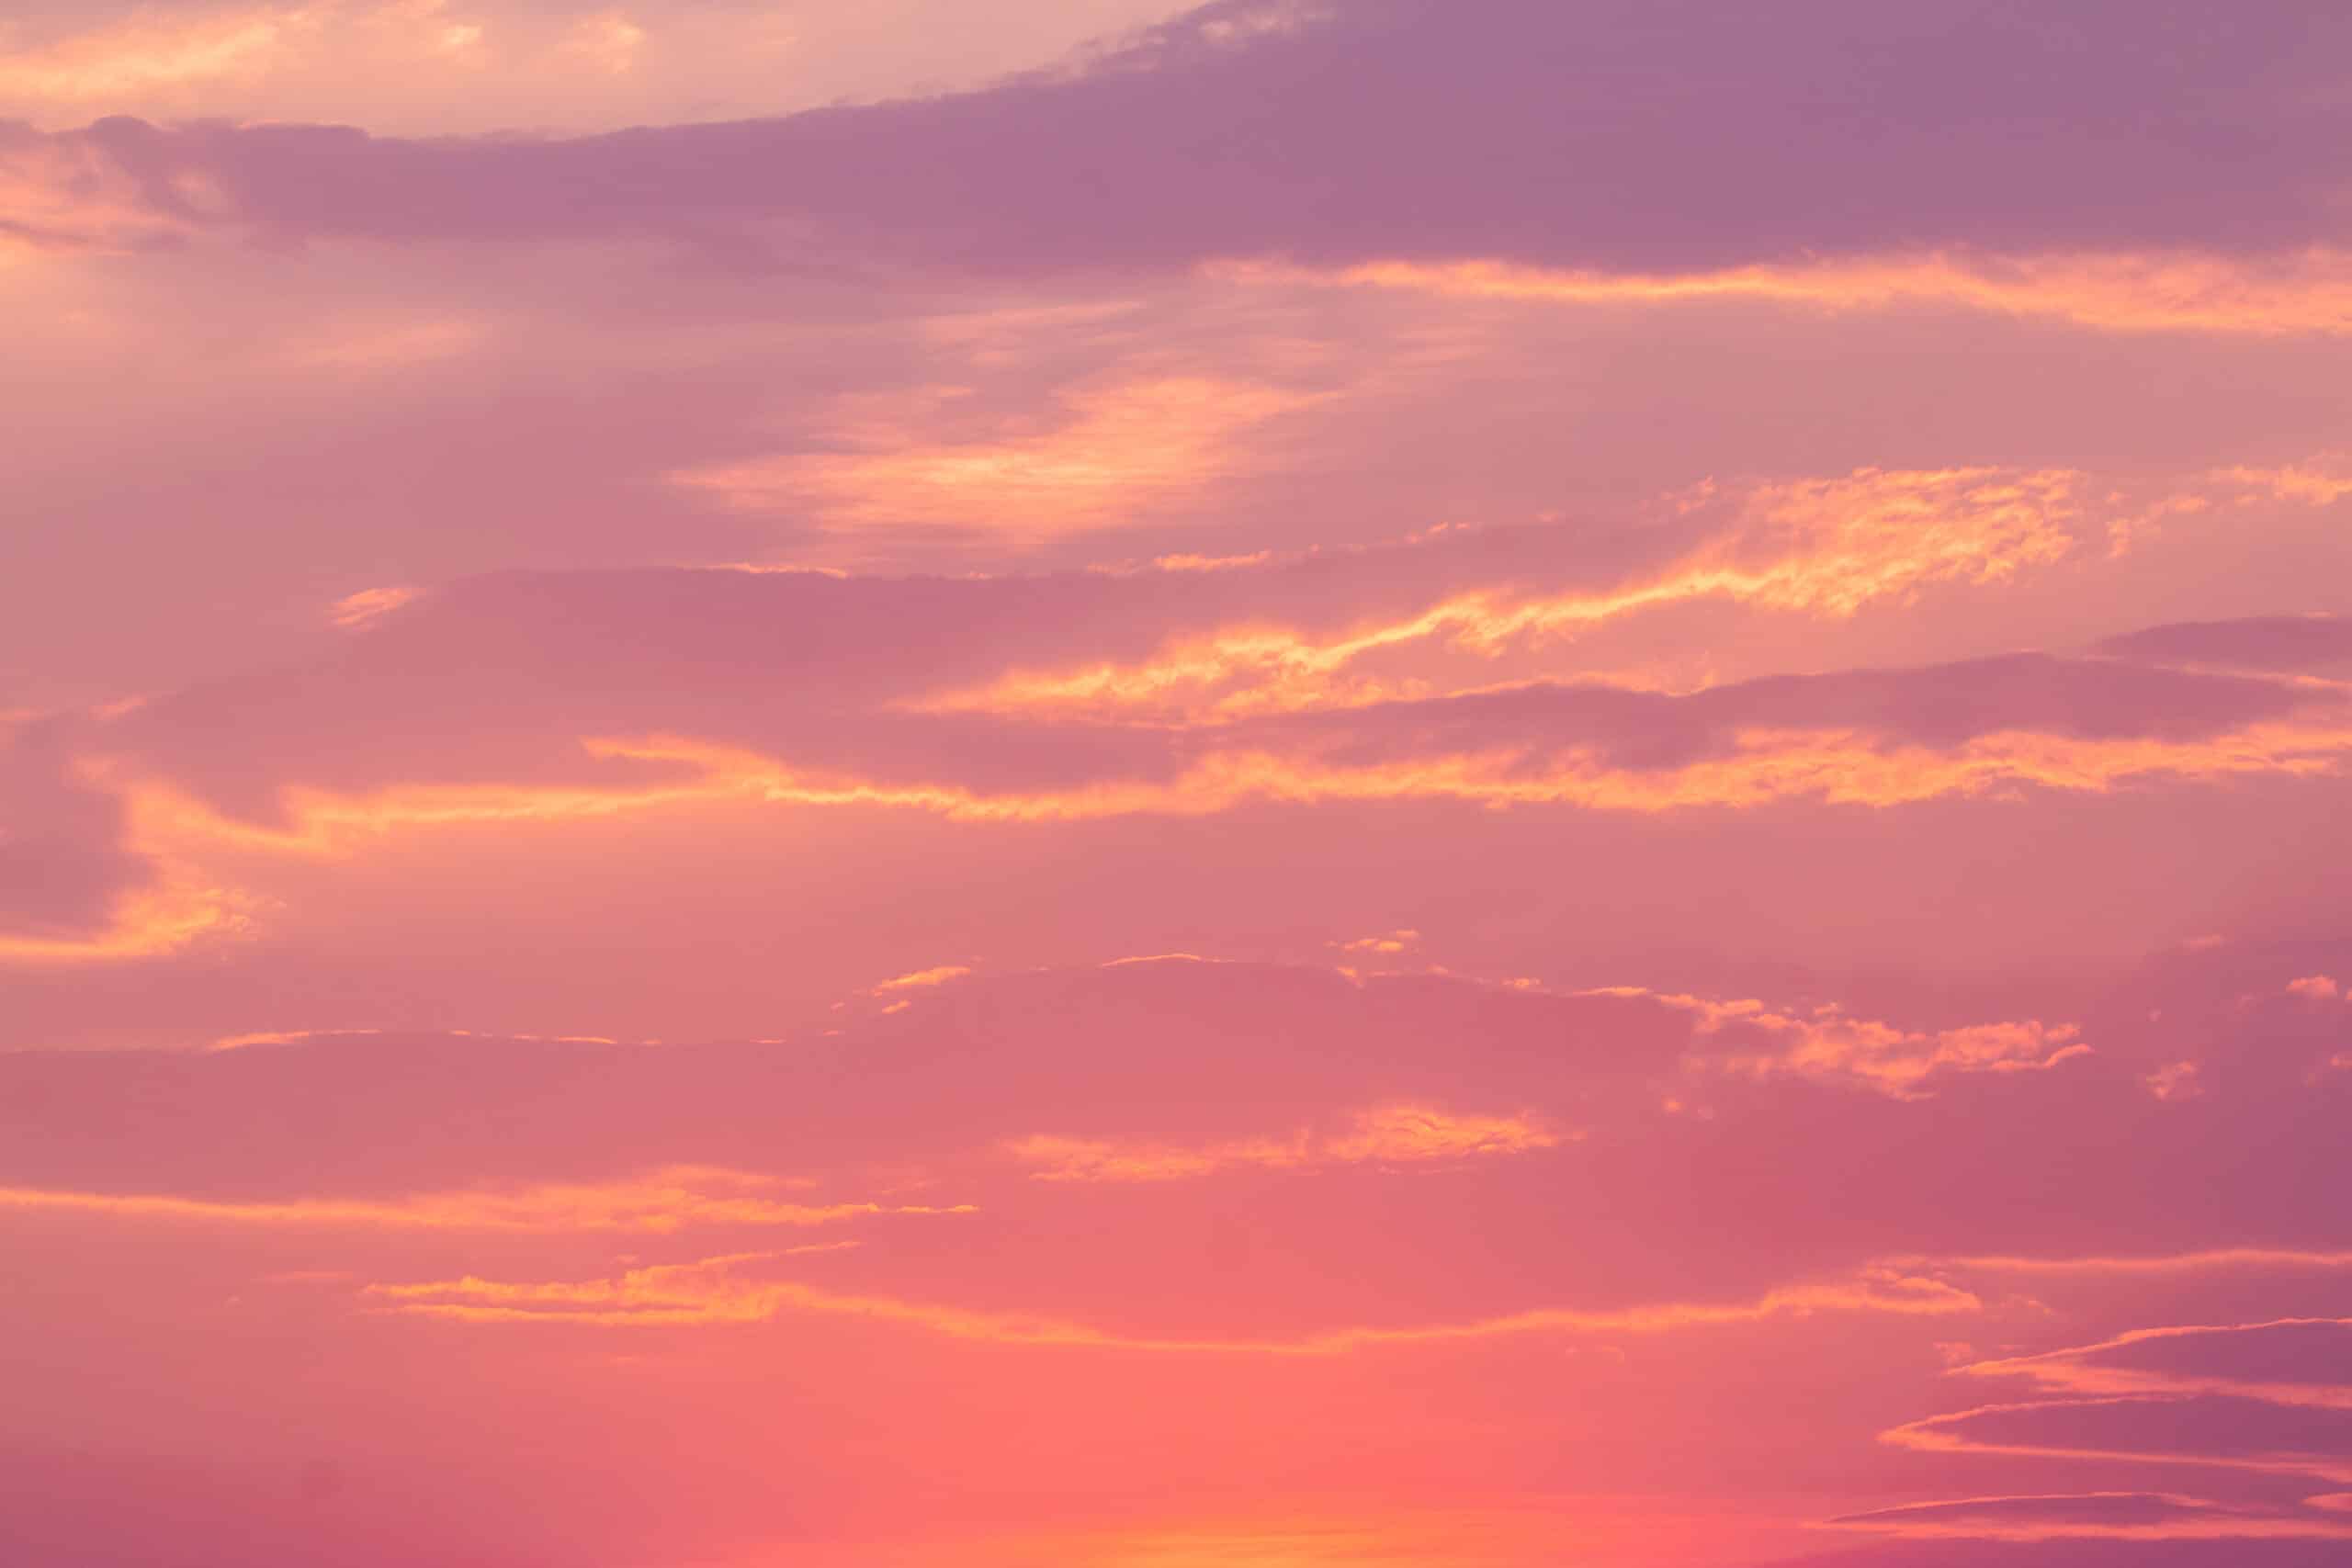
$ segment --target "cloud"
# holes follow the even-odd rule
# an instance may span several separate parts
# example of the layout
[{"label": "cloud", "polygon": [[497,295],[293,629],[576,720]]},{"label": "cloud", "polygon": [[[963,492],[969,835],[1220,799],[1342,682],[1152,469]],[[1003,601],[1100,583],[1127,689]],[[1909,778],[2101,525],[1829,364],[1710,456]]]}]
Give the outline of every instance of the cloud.
[{"label": "cloud", "polygon": [[2222,476],[2275,499],[2324,508],[2352,493],[2352,476],[2347,476],[2346,455],[2333,452],[2314,461],[2267,468],[2238,466],[2224,470]]},{"label": "cloud", "polygon": [[309,0],[279,6],[181,0],[165,7],[133,0],[19,0],[9,15],[14,71],[0,75],[0,97],[16,112],[52,124],[75,124],[95,113],[135,113],[168,121],[198,118],[242,124],[303,125],[332,119],[421,135],[579,131],[775,115],[792,108],[938,92],[1045,64],[1093,36],[1182,10],[1181,0],[1101,0],[1078,9],[1011,0],[981,37],[954,27],[955,10],[936,0],[891,0],[888,37],[824,13],[731,0],[660,6],[601,5],[597,0]]},{"label": "cloud", "polygon": [[724,1169],[682,1168],[616,1183],[544,1184],[508,1190],[452,1190],[390,1199],[220,1200],[153,1193],[123,1193],[0,1187],[0,1212],[85,1213],[121,1219],[246,1225],[506,1232],[619,1231],[665,1234],[697,1226],[806,1226],[881,1215],[960,1214],[974,1212],[969,1206],[886,1205],[870,1202],[805,1203],[777,1199],[761,1190],[779,1184],[778,1179]]},{"label": "cloud", "polygon": [[2317,615],[2310,615],[2258,617],[2161,626],[2108,639],[2098,645],[2098,652],[2135,661],[2289,673],[2314,673],[2352,669],[2352,618]]},{"label": "cloud", "polygon": [[0,963],[77,964],[141,958],[175,951],[199,939],[235,934],[248,924],[249,903],[192,867],[157,863],[121,805],[77,760],[70,725],[42,717],[0,731]]},{"label": "cloud", "polygon": [[128,892],[116,899],[104,924],[96,929],[59,935],[0,933],[0,962],[29,965],[78,965],[152,959],[179,953],[197,943],[242,935],[253,930],[253,919],[245,910],[255,901],[235,889],[209,885],[194,875],[175,872],[164,874],[160,885]]},{"label": "cloud", "polygon": [[1419,943],[1420,932],[1408,929],[1398,929],[1381,935],[1360,938],[1335,944],[1343,952],[1351,953],[1390,955],[1400,953]]},{"label": "cloud", "polygon": [[[2083,513],[2078,474],[1973,469],[1855,472],[1838,478],[1751,484],[1735,494],[1707,537],[1682,557],[1607,588],[1532,591],[1517,584],[1457,591],[1385,623],[1371,620],[1322,637],[1267,623],[1180,639],[1146,660],[1059,671],[1019,670],[988,685],[929,699],[926,705],[956,711],[1228,718],[1248,714],[1363,704],[1401,694],[1377,677],[1350,677],[1351,667],[1405,650],[1461,650],[1488,658],[1513,647],[1556,641],[1617,618],[1686,602],[1719,600],[1770,610],[1839,618],[1877,602],[1903,602],[1935,583],[2000,583],[2064,557],[2071,547],[2070,524]],[[1713,485],[1679,502],[1685,513],[1718,509]]]},{"label": "cloud", "polygon": [[[1962,1364],[1955,1375],[2023,1381],[2057,1398],[1979,1406],[1917,1420],[1881,1433],[1882,1442],[1914,1450],[2184,1467],[2341,1482],[2352,1477],[2352,1383],[2344,1371],[2352,1318],[2302,1318],[2224,1325],[2188,1325],[2134,1330],[2097,1343]],[[2032,1499],[1990,1499],[1889,1510],[1836,1522],[1926,1535],[1968,1535],[2026,1540],[2077,1535],[2154,1540],[2245,1536],[2352,1536],[2325,1511],[2240,1508],[2134,1494],[2109,1496],[2094,1509]]]},{"label": "cloud", "polygon": [[[2342,1164],[2323,1103],[2291,1069],[2251,1081],[2229,1065],[2263,1059],[2259,1021],[2210,1041],[2217,1085],[2205,1100],[2158,1114],[2139,1090],[2129,1030],[2043,1073],[1940,1067],[1902,1096],[1849,1072],[1726,1071],[1718,1059],[1792,1043],[1649,995],[1521,992],[1441,976],[1343,977],[1317,966],[1162,961],[977,975],[895,1020],[857,1011],[778,1021],[780,1040],[646,1047],[390,1030],[226,1051],[0,1054],[0,1180],[105,1247],[227,1246],[233,1230],[353,1234],[299,1261],[367,1268],[377,1233],[562,1235],[568,1225],[788,1224],[855,1199],[879,1207],[977,1205],[996,1220],[893,1225],[893,1247],[866,1260],[861,1288],[912,1301],[1035,1304],[1110,1325],[1125,1300],[1151,1299],[1222,1337],[1360,1320],[1369,1292],[1402,1321],[1482,1321],[1533,1301],[1601,1312],[1650,1301],[1754,1299],[1793,1272],[1835,1279],[1862,1260],[1993,1301],[2238,1298],[2304,1300],[2345,1269],[2307,1195]],[[823,1192],[605,1175],[695,1165],[760,1173],[779,1155],[828,1179]],[[1663,1246],[1656,1238],[1706,1234],[1726,1189],[1762,1211],[1798,1216],[1757,1245]],[[2268,1157],[2216,1175],[2193,1153],[2261,1125]],[[1950,998],[1920,998],[1884,1027],[1933,1047]],[[520,1280],[554,1277],[492,1252],[472,1271]],[[2272,1250],[2192,1256],[2186,1249],[2234,1238],[2274,1238]],[[819,1222],[831,1234],[862,1235],[880,1213]],[[1527,1236],[1578,1235],[1575,1250],[1528,1250]],[[1952,1170],[1972,1172],[1968,1203],[1947,1197]],[[1872,1181],[1852,1182],[1856,1150],[1871,1151]],[[2030,1257],[1973,1257],[1989,1238]],[[2068,1204],[2035,1207],[2032,1195],[2063,1187]],[[464,1085],[468,1114],[449,1114],[451,1085]],[[2199,1199],[2228,1207],[2199,1224]]]},{"label": "cloud", "polygon": [[730,506],[808,513],[832,528],[924,526],[987,531],[997,537],[1033,541],[1077,531],[1119,526],[1143,508],[1204,492],[1245,463],[1239,443],[1252,428],[1317,400],[1271,388],[1201,378],[1170,377],[1070,393],[1066,418],[1043,431],[1017,430],[941,445],[906,427],[865,426],[830,432],[829,450],[711,465],[672,475],[677,484],[715,494]]},{"label": "cloud", "polygon": [[2169,1493],[2108,1492],[2098,1493],[1984,1497],[1907,1505],[1840,1517],[1828,1521],[1832,1526],[1913,1539],[1970,1539],[2026,1541],[2079,1539],[2150,1541],[2255,1539],[2352,1539],[2352,1529],[2311,1511],[2248,1506]]},{"label": "cloud", "polygon": [[948,964],[915,971],[879,982],[873,989],[876,994],[913,989],[935,987],[969,976],[974,972],[968,965]]},{"label": "cloud", "polygon": [[2344,1482],[2352,1476],[2352,1410],[2295,1408],[2263,1400],[2212,1395],[2177,1397],[2083,1399],[1981,1406],[1906,1423],[1880,1435],[1885,1443],[1919,1451],[2102,1461],[2230,1470]]},{"label": "cloud", "polygon": [[[1449,537],[1402,549],[1219,573],[1075,574],[951,581],[703,571],[503,576],[407,599],[330,658],[162,695],[110,717],[59,720],[9,734],[28,822],[86,867],[47,886],[82,891],[71,923],[0,920],[0,962],[138,959],[268,927],[267,889],[238,880],[270,862],[359,858],[401,833],[490,821],[528,828],[673,809],[883,808],[971,823],[1081,822],[1142,816],[1204,817],[1251,807],[1420,803],[1655,815],[1806,803],[1878,807],[2339,775],[2352,743],[2352,705],[2324,682],[2099,658],[2023,653],[1903,670],[1860,670],[1733,682],[1679,693],[1544,679],[1461,691],[1448,660],[1539,626],[1528,604],[1478,623],[1443,606],[1506,604],[1501,589],[1441,592],[1438,610],[1330,642],[1265,631],[1267,657],[1224,662],[1194,694],[1130,704],[1116,670],[1226,616],[1429,593],[1425,578],[1544,564],[1545,548],[1511,535],[1469,547]],[[1942,500],[1886,498],[1852,552],[1837,485],[1807,484],[1737,513],[1756,519],[1707,546],[1730,562],[1751,551],[1800,602],[1836,607],[1853,593],[1901,595],[1945,570],[1988,570],[1973,525],[1939,544]],[[1409,697],[1352,688],[1334,671],[1374,643],[1437,661]],[[1097,685],[1013,698],[1054,646],[1122,652]],[[2035,509],[2004,480],[1971,504]],[[1990,1037],[1949,1045],[2003,1054]]]},{"label": "cloud", "polygon": [[1219,267],[1216,275],[1248,281],[1398,289],[1453,299],[1548,302],[1569,306],[1659,309],[1734,301],[1758,301],[1806,310],[1838,313],[1925,308],[1958,308],[2007,316],[2045,317],[2097,331],[2332,336],[2352,332],[2352,252],[2320,248],[2253,266],[2186,249],[2142,254],[2064,254],[1994,258],[1959,253],[1885,253],[1863,258],[1766,264],[1678,274],[1549,270],[1482,262],[1372,262],[1328,271],[1250,265]]},{"label": "cloud", "polygon": [[[46,127],[0,126],[0,292],[24,327],[0,478],[32,524],[0,543],[0,1229],[41,1259],[0,1292],[31,1463],[0,1451],[0,1560],[526,1562],[1278,1561],[1755,1562],[1828,1537],[1888,1563],[2241,1567],[2352,1540],[2347,1321],[2345,794],[2352,784],[2351,461],[2330,427],[2352,313],[2351,19],[2311,0],[1818,0],[1770,9],[1668,0],[1225,0],[1019,78],[968,83],[1177,1],[18,0],[0,38],[0,94]],[[480,1541],[402,1533],[420,1497]],[[217,1461],[176,1483],[106,1453]]]},{"label": "cloud", "polygon": [[1698,1059],[1705,1066],[1758,1077],[1788,1074],[1824,1080],[1860,1082],[1899,1098],[1923,1092],[1922,1086],[1940,1073],[2007,1073],[2046,1070],[2092,1052],[2075,1026],[2033,1021],[2004,1021],[1936,1031],[1905,1030],[1877,1021],[1854,1018],[1834,1004],[1822,1004],[1803,1014],[1775,1010],[1753,998],[1715,1000],[1682,994],[1657,994],[1636,987],[1611,987],[1585,994],[1647,998],[1696,1015],[1698,1031],[1709,1040]]},{"label": "cloud", "polygon": [[1833,1553],[1775,1561],[1770,1568],[2332,1568],[2341,1558],[2342,1545],[2328,1540],[2288,1540],[2238,1537],[2215,1540],[2103,1540],[2079,1537],[2041,1541],[1990,1539],[1924,1539],[1914,1537],[1882,1545],[1859,1547],[1849,1540]]},{"label": "cloud", "polygon": [[610,74],[624,75],[635,69],[649,35],[623,11],[616,7],[580,17],[565,40],[565,47]]},{"label": "cloud", "polygon": [[151,182],[109,155],[104,142],[91,138],[50,138],[0,120],[0,263],[15,253],[139,250],[166,244],[191,232],[202,220],[208,191],[201,175],[192,170]]},{"label": "cloud", "polygon": [[[768,224],[854,231],[864,256],[999,271],[1184,267],[1204,260],[1280,256],[1316,265],[1477,260],[1555,269],[1702,276],[1815,255],[2148,256],[2191,277],[2212,258],[2293,254],[2339,243],[2345,111],[2325,67],[2346,39],[2333,10],[2283,0],[2242,7],[2191,51],[2175,41],[2190,23],[2114,0],[2077,0],[2028,16],[1939,5],[1894,9],[1838,0],[1791,18],[1659,12],[1629,0],[1566,9],[1526,0],[1484,7],[1475,27],[1433,0],[1363,0],[1294,28],[1247,28],[1250,6],[1206,6],[1074,71],[1032,74],[978,92],[721,125],[677,126],[572,140],[398,141],[311,127],[156,129],[111,122],[76,135],[130,165],[200,172],[228,191],[242,222],[289,235],[364,234],[403,239],[588,237]],[[2005,82],[2004,114],[1988,120],[1972,83]]]},{"label": "cloud", "polygon": [[1424,1106],[1393,1105],[1355,1112],[1332,1133],[1300,1132],[1287,1139],[1255,1139],[1192,1147],[1040,1134],[1016,1139],[1006,1146],[1012,1158],[1032,1167],[1035,1179],[1054,1181],[1161,1181],[1203,1177],[1231,1169],[1287,1169],[1363,1164],[1381,1165],[1430,1164],[1552,1149],[1564,1140],[1532,1115],[1464,1115]]},{"label": "cloud", "polygon": [[2231,1395],[2283,1404],[2352,1409],[2352,1318],[2303,1318],[2243,1325],[2179,1326],[2138,1330],[2097,1343],[2029,1355],[1973,1362],[1957,1370],[1970,1376],[2024,1379],[2047,1391],[2090,1395]]},{"label": "cloud", "polygon": [[332,607],[331,618],[335,626],[345,630],[356,629],[397,610],[416,597],[415,590],[400,586],[388,586],[359,591],[337,600]]},{"label": "cloud", "polygon": [[602,1326],[659,1327],[713,1323],[751,1324],[799,1314],[850,1316],[923,1329],[955,1338],[1012,1345],[1233,1355],[1328,1356],[1384,1348],[1537,1334],[1654,1333],[1755,1322],[1827,1312],[1939,1316],[1979,1311],[1977,1298],[1937,1281],[1873,1271],[1849,1280],[1782,1287],[1752,1301],[1717,1303],[1678,1303],[1606,1311],[1536,1309],[1473,1321],[1395,1327],[1347,1327],[1285,1339],[1237,1339],[1128,1335],[1045,1315],[978,1311],[880,1297],[842,1294],[795,1281],[743,1278],[737,1268],[759,1255],[737,1255],[630,1270],[615,1280],[528,1283],[476,1279],[368,1285],[365,1293],[390,1301],[394,1313],[479,1323],[581,1323]]},{"label": "cloud", "polygon": [[[1196,737],[1147,728],[1002,727],[989,761],[1003,782],[965,781],[967,725],[883,718],[806,736],[797,763],[703,735],[604,731],[546,737],[540,761],[572,772],[576,784],[403,784],[347,796],[288,782],[279,795],[288,827],[242,825],[160,784],[132,788],[132,817],[159,836],[231,841],[292,853],[329,852],[404,823],[594,817],[680,800],[737,799],[808,806],[868,805],[920,809],[967,820],[1039,820],[1220,811],[1247,801],[1441,799],[1645,812],[1805,798],[1876,807],[2031,787],[2105,793],[2139,781],[2333,773],[2352,735],[2321,706],[2299,722],[2256,716],[2293,712],[2299,695],[2259,683],[2023,657],[1915,671],[1750,682],[1683,697],[1590,687],[1544,685],[1218,728]],[[1031,760],[1069,784],[1025,786],[1019,771]],[[2103,694],[2109,711],[2086,728],[2081,700]]]},{"label": "cloud", "polygon": [[13,103],[108,109],[159,88],[177,89],[263,73],[298,34],[313,23],[313,13],[303,7],[258,7],[172,20],[152,15],[134,17],[0,57],[0,96]]},{"label": "cloud", "polygon": [[[1958,1256],[1937,1260],[1949,1267],[1981,1271],[2060,1276],[2070,1275],[2132,1277],[2254,1270],[2327,1270],[2352,1268],[2352,1250],[2245,1247],[2145,1256],[2027,1257],[2008,1256]],[[1924,1260],[1911,1259],[1910,1266],[1917,1266]]]},{"label": "cloud", "polygon": [[[1303,804],[1450,801],[1486,807],[1559,807],[1645,814],[1691,809],[1755,807],[1787,799],[1886,808],[1951,797],[2015,795],[2029,789],[2106,795],[2138,784],[2216,781],[2242,775],[2333,775],[2352,746],[2352,727],[2252,726],[2206,740],[2098,740],[2015,732],[1988,735],[1948,749],[1885,744],[1849,730],[1747,729],[1714,758],[1669,768],[1615,765],[1589,747],[1545,745],[1509,717],[1510,707],[1577,706],[1578,694],[1528,691],[1480,711],[1472,698],[1450,711],[1432,704],[1374,710],[1348,724],[1260,732],[1270,744],[1193,748],[1132,773],[1065,788],[980,790],[948,776],[893,777],[793,766],[776,758],[676,735],[592,736],[582,749],[594,759],[668,766],[695,782],[651,790],[473,788],[393,790],[358,800],[292,796],[302,827],[279,840],[291,850],[407,823],[595,816],[676,800],[737,800],[800,807],[877,807],[922,811],[968,822],[1077,821],[1131,816],[1206,816],[1261,802]],[[1471,743],[1457,749],[1405,750],[1442,726]]]}]

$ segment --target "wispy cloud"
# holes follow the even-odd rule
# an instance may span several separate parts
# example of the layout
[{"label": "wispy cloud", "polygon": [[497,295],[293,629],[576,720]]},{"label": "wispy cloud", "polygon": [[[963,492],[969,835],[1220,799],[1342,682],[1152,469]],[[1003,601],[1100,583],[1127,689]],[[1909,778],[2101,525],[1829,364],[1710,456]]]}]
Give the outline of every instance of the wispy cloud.
[{"label": "wispy cloud", "polygon": [[1035,1179],[1056,1181],[1154,1182],[1204,1177],[1232,1169],[1292,1169],[1331,1166],[1438,1164],[1552,1149],[1575,1135],[1557,1133],[1532,1115],[1466,1115],[1425,1106],[1393,1105],[1355,1112],[1331,1132],[1301,1131],[1286,1138],[1262,1138],[1190,1145],[1126,1140],[1036,1134],[1014,1140],[1005,1146],[1014,1159],[1034,1168]]},{"label": "wispy cloud", "polygon": [[936,987],[973,974],[969,965],[945,964],[911,972],[879,982],[873,989],[876,994]]},{"label": "wispy cloud", "polygon": [[359,591],[337,600],[332,607],[331,617],[334,625],[345,629],[356,629],[393,612],[413,601],[416,596],[414,590],[401,586],[388,586]]},{"label": "wispy cloud", "polygon": [[1583,994],[1645,998],[1695,1015],[1700,1032],[1716,1042],[1695,1060],[1705,1067],[1762,1077],[1782,1074],[1864,1083],[1895,1097],[1912,1096],[1939,1073],[2007,1073],[2047,1070],[2093,1051],[2072,1024],[2048,1024],[2033,1020],[1995,1022],[1934,1031],[1908,1030],[1878,1021],[1852,1017],[1833,1003],[1799,1012],[1777,1010],[1752,998],[1721,1000],[1680,994],[1660,994],[1635,987],[1610,987]]},{"label": "wispy cloud", "polygon": [[1396,289],[1462,299],[1536,301],[1573,307],[1656,309],[1747,301],[1821,313],[1950,309],[2061,321],[2075,327],[2104,332],[2335,336],[2352,331],[2352,254],[2323,246],[2285,259],[2235,260],[2186,251],[2113,254],[2023,254],[2005,257],[1934,253],[1833,258],[1795,265],[1756,265],[1671,274],[1558,270],[1483,262],[1367,262],[1332,271],[1250,264],[1212,265],[1214,275],[1246,281]]},{"label": "wispy cloud", "polygon": [[503,1232],[617,1231],[664,1234],[703,1226],[810,1226],[877,1216],[963,1214],[976,1212],[969,1204],[941,1207],[855,1201],[816,1203],[780,1199],[768,1190],[786,1184],[781,1179],[708,1168],[678,1168],[624,1181],[601,1183],[552,1183],[505,1190],[457,1190],[384,1199],[305,1197],[239,1200],[166,1195],[0,1187],[0,1211],[84,1213],[117,1219],[264,1226]]},{"label": "wispy cloud", "polygon": [[[2086,512],[2081,476],[2069,470],[1860,470],[1838,478],[1756,483],[1732,498],[1732,520],[1692,552],[1654,574],[1612,587],[1549,592],[1479,587],[1440,597],[1406,618],[1361,625],[1331,637],[1266,624],[1184,639],[1148,660],[1052,671],[1014,671],[982,688],[926,697],[920,705],[942,711],[1169,716],[1215,721],[1257,713],[1363,704],[1407,694],[1378,678],[1350,674],[1361,661],[1407,649],[1450,649],[1489,658],[1515,646],[1562,638],[1622,617],[1687,602],[1718,600],[1781,612],[1843,618],[1874,603],[1902,600],[1937,583],[2000,583],[2064,557],[2072,547],[2072,526]],[[1713,504],[1712,485],[1682,503]]]},{"label": "wispy cloud", "polygon": [[[1989,1378],[2019,1378],[2050,1391],[2095,1396],[2228,1394],[2275,1404],[2352,1409],[2352,1382],[2340,1372],[2352,1350],[2352,1318],[2292,1318],[2249,1324],[2170,1326],[2132,1331],[2106,1340],[2027,1355],[1975,1361],[1955,1370],[1961,1374]],[[2266,1371],[2263,1375],[2245,1375],[2242,1365],[2250,1359]],[[2299,1368],[2308,1375],[2301,1379],[2288,1375]]]},{"label": "wispy cloud", "polygon": [[1988,1496],[1915,1504],[1840,1517],[1826,1522],[1835,1527],[1904,1539],[2028,1541],[2093,1540],[2136,1541],[2352,1539],[2352,1525],[2308,1509],[2245,1505],[2159,1491]]},{"label": "wispy cloud", "polygon": [[616,1280],[521,1284],[475,1279],[369,1285],[366,1293],[390,1302],[394,1312],[473,1322],[583,1323],[607,1326],[658,1327],[715,1323],[755,1323],[801,1314],[854,1317],[923,1329],[955,1338],[1028,1346],[1235,1355],[1329,1356],[1385,1348],[1538,1334],[1655,1333],[1756,1322],[1822,1312],[1934,1316],[1977,1312],[1977,1298],[1939,1281],[1873,1272],[1847,1280],[1784,1287],[1750,1300],[1715,1303],[1679,1303],[1599,1311],[1537,1309],[1470,1321],[1392,1327],[1346,1327],[1285,1339],[1248,1339],[1127,1334],[1050,1316],[979,1311],[881,1297],[837,1293],[798,1282],[744,1278],[736,1267],[757,1257],[738,1255],[631,1270]]}]

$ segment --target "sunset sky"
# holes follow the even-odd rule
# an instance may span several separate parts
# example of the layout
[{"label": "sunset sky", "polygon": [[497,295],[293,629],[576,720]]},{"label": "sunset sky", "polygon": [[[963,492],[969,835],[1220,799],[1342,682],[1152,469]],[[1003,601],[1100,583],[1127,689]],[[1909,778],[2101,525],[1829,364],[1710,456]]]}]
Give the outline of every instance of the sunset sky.
[{"label": "sunset sky", "polygon": [[2352,1539],[2352,6],[2300,0],[9,0],[0,28],[0,1564],[82,1568],[2343,1568]]}]

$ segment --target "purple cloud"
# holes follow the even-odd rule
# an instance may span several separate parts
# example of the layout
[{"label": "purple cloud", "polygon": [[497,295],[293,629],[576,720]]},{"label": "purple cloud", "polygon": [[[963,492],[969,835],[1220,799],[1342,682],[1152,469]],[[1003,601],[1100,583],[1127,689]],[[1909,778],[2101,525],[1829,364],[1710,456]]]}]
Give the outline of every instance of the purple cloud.
[{"label": "purple cloud", "polygon": [[2338,9],[2290,0],[2235,6],[2086,0],[2032,8],[1829,0],[1765,10],[1690,3],[1435,5],[1429,0],[1370,0],[1297,11],[1291,25],[1249,26],[1288,7],[1226,0],[1067,73],[1032,74],[978,93],[736,124],[639,130],[576,140],[395,141],[316,126],[162,130],[130,120],[103,120],[61,144],[101,154],[160,216],[197,225],[220,208],[269,234],[482,239],[651,233],[730,245],[768,265],[826,264],[853,243],[863,265],[911,262],[1015,271],[1180,266],[1210,257],[1283,254],[1312,262],[1474,256],[1569,266],[1678,271],[1840,253],[1958,247],[1998,253],[2161,248],[2268,252],[2339,241],[2346,115],[2327,64],[2352,43]]}]

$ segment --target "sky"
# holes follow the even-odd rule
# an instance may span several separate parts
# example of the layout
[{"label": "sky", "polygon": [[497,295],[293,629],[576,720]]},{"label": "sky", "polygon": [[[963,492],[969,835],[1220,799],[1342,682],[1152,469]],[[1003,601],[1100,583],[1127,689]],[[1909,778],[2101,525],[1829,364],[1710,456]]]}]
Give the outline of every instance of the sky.
[{"label": "sky", "polygon": [[2316,0],[18,0],[0,28],[0,1559],[58,1568],[2324,1568],[2352,1552],[2352,10]]}]

